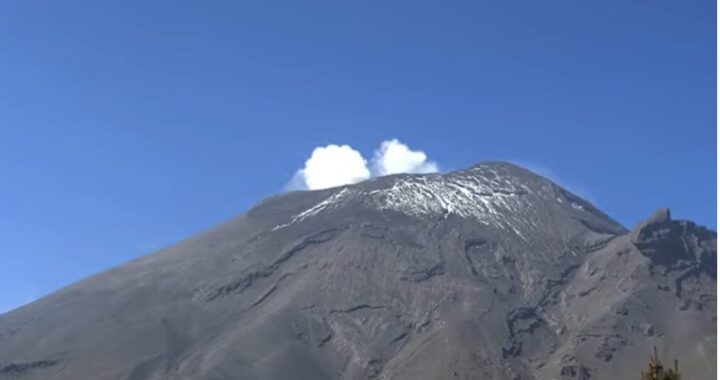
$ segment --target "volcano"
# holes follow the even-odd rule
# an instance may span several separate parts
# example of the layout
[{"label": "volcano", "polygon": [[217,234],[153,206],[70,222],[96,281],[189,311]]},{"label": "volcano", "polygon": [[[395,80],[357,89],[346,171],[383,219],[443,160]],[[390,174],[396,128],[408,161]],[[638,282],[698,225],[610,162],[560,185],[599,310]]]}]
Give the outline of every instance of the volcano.
[{"label": "volcano", "polygon": [[272,197],[223,225],[69,286],[0,317],[0,379],[433,379],[625,379],[638,377],[655,345],[661,357],[677,359],[686,378],[714,378],[716,369],[716,233],[688,221],[673,220],[664,208],[630,231],[585,200],[542,177],[510,163],[489,162],[446,174],[392,175],[327,190],[292,192]]}]

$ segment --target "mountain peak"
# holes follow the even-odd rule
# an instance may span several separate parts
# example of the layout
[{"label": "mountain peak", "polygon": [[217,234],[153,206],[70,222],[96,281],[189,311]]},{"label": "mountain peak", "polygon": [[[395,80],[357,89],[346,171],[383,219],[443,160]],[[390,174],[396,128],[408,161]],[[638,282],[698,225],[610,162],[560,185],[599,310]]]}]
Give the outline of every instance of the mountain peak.
[{"label": "mountain peak", "polygon": [[[408,217],[437,219],[458,218],[510,231],[523,237],[535,235],[542,230],[551,235],[551,227],[559,220],[577,219],[597,232],[614,234],[626,232],[624,227],[601,212],[588,202],[564,189],[543,177],[512,163],[492,161],[479,163],[466,169],[445,173],[423,174],[403,174],[379,177],[360,183],[314,192],[294,193],[292,204],[308,204],[299,210],[295,210],[283,223],[273,226],[273,230],[283,229],[299,222],[325,214],[350,210],[354,214],[361,210],[379,213],[400,214]],[[303,201],[303,194],[313,201]]]},{"label": "mountain peak", "polygon": [[496,160],[491,160],[489,161],[480,161],[470,166],[466,170],[472,170],[478,168],[488,168],[504,170],[513,171],[517,173],[522,172],[535,174],[526,168],[510,161]]}]

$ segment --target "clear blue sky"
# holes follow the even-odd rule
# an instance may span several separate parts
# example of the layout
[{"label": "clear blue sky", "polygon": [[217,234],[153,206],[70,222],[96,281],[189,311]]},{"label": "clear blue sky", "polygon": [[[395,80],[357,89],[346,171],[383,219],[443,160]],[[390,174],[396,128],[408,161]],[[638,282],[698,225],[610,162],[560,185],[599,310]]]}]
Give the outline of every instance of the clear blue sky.
[{"label": "clear blue sky", "polygon": [[0,311],[17,306],[88,275],[131,259],[228,219],[271,194],[280,192],[315,147],[331,143],[350,144],[368,157],[382,140],[395,137],[416,149],[422,149],[446,171],[484,160],[510,159],[548,171],[629,227],[662,206],[670,207],[676,216],[716,228],[715,2],[711,0],[669,1],[286,1],[41,1],[5,0],[0,7]]}]

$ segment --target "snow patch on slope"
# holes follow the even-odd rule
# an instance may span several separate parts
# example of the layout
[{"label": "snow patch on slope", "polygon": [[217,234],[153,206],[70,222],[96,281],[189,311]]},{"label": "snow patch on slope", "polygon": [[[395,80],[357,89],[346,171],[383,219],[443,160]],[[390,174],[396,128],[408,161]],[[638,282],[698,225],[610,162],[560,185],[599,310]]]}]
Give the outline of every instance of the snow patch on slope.
[{"label": "snow patch on slope", "polygon": [[[458,172],[445,175],[424,175],[402,176],[372,180],[356,185],[345,187],[314,206],[292,217],[287,223],[276,226],[273,230],[283,228],[326,211],[346,205],[350,202],[374,209],[399,212],[411,216],[422,217],[426,216],[445,217],[452,215],[476,220],[487,225],[493,225],[515,232],[521,239],[525,239],[523,232],[517,226],[524,223],[521,215],[532,210],[534,202],[541,198],[548,199],[556,199],[556,195],[549,182],[541,186],[528,186],[519,176],[500,175],[493,167],[477,167],[465,172]],[[541,226],[527,225],[522,230],[541,228]],[[379,184],[380,180],[390,182]]]}]

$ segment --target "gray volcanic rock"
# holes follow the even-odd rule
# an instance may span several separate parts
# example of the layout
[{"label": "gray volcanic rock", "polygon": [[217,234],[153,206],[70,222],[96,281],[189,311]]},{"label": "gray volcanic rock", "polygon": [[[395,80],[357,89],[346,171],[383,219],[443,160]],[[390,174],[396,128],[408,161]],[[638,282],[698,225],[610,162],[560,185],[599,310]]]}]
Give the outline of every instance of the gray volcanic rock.
[{"label": "gray volcanic rock", "polygon": [[486,163],[448,174],[385,176],[354,185],[318,191],[290,193],[270,198],[230,222],[168,248],[76,283],[26,306],[0,316],[0,378],[51,379],[611,379],[637,376],[654,345],[669,358],[678,358],[687,378],[710,378],[715,374],[716,234],[689,222],[672,220],[667,210],[629,231],[585,201],[541,177],[508,163]]}]

